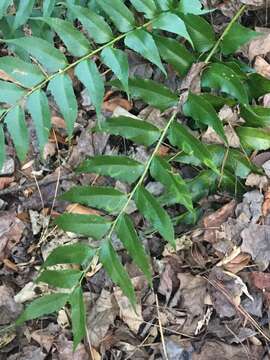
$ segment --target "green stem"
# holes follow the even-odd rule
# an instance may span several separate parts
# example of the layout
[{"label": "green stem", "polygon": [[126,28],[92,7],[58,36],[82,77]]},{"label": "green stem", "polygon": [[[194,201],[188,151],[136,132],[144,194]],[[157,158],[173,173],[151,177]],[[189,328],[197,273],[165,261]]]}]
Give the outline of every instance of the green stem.
[{"label": "green stem", "polygon": [[246,5],[243,5],[238,11],[235,15],[231,20],[227,27],[226,27],[224,31],[220,37],[217,41],[215,45],[212,49],[210,53],[208,55],[205,61],[205,63],[209,63],[209,62],[224,39],[225,37],[231,29],[234,24],[243,13],[245,11],[246,7]]},{"label": "green stem", "polygon": [[[122,208],[120,212],[113,222],[111,226],[110,230],[107,236],[108,239],[110,239],[117,224],[121,217],[124,213],[131,201],[139,186],[141,185],[145,178],[151,165],[152,161],[160,147],[166,136],[168,130],[175,118],[176,114],[176,112],[174,112],[164,129],[162,130],[161,135],[157,144],[146,164],[143,172],[135,186],[129,195],[126,202]],[[90,262],[86,267],[80,280],[78,285],[76,286],[81,285],[81,284],[84,278],[91,267],[92,263],[92,261],[90,261]],[[98,248],[97,251],[98,253]]]},{"label": "green stem", "polygon": [[176,113],[174,113],[169,120],[166,126],[163,130],[160,137],[158,142],[155,148],[147,162],[143,172],[140,178],[135,186],[129,195],[127,200],[125,204],[116,218],[112,224],[111,228],[108,234],[109,239],[110,238],[119,220],[127,208],[135,193],[144,180],[147,174],[151,164],[164,139],[170,126],[174,120],[176,115]]}]

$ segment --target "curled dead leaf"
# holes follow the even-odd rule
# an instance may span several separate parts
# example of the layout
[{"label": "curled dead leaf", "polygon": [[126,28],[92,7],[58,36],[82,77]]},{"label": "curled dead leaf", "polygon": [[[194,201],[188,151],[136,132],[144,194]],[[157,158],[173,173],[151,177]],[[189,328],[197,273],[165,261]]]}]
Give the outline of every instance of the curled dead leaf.
[{"label": "curled dead leaf", "polygon": [[254,67],[256,71],[256,72],[265,77],[269,79],[270,79],[270,65],[266,60],[259,56],[257,56],[255,60]]},{"label": "curled dead leaf", "polygon": [[103,110],[105,111],[114,112],[115,109],[119,106],[123,108],[128,111],[130,111],[133,107],[132,103],[129,101],[125,99],[119,97],[115,97],[117,98],[114,98],[104,102],[102,106]]}]

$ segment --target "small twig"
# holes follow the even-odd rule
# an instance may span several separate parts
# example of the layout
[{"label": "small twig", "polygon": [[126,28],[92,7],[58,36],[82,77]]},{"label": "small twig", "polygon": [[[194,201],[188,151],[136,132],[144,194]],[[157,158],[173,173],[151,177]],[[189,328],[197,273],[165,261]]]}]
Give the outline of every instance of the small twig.
[{"label": "small twig", "polygon": [[158,319],[160,333],[162,345],[165,359],[168,360],[169,360],[167,353],[167,351],[164,337],[162,325],[161,320],[159,308],[159,303],[157,295],[155,295],[155,296],[157,307],[156,306]]},{"label": "small twig", "polygon": [[255,328],[264,338],[268,342],[270,342],[270,338],[255,320],[247,312],[242,306],[235,303],[231,296],[225,288],[218,282],[214,280],[213,281],[208,278],[209,277],[203,276],[204,279],[216,289],[220,291],[226,298],[246,320],[250,322]]},{"label": "small twig", "polygon": [[[2,196],[16,193],[21,192],[29,188],[30,187],[36,187],[37,185],[37,184],[34,180],[34,182],[29,182],[23,185],[18,185],[7,188],[0,191],[0,196]],[[48,179],[44,178],[38,182],[38,184],[39,187],[48,185],[50,184],[58,181],[58,179],[54,178]],[[69,174],[61,176],[60,181],[65,180],[69,180],[73,179],[76,175],[73,174],[75,173],[70,173],[72,174]]]}]

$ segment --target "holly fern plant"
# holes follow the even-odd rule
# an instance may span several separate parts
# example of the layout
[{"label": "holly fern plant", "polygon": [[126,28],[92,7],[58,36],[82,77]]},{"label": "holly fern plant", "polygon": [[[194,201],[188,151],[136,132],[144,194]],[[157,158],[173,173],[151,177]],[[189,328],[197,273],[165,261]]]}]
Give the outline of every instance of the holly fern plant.
[{"label": "holly fern plant", "polygon": [[[112,134],[149,148],[151,155],[145,164],[130,157],[106,155],[94,156],[84,161],[76,171],[80,173],[94,173],[127,183],[132,188],[128,195],[112,187],[77,186],[62,195],[62,199],[102,210],[104,216],[65,213],[56,219],[56,224],[65,231],[73,232],[98,241],[98,247],[80,243],[58,247],[47,257],[37,280],[51,285],[52,292],[37,299],[27,306],[15,325],[56,311],[65,306],[70,309],[75,348],[85,336],[85,312],[83,296],[83,284],[94,258],[98,258],[107,273],[135,306],[136,300],[132,283],[113,246],[111,239],[114,234],[120,239],[130,256],[152,285],[151,260],[144,248],[128,211],[132,201],[149,225],[151,231],[158,233],[161,238],[175,246],[175,226],[181,221],[194,222],[201,211],[197,206],[199,199],[219,188],[235,193],[241,193],[243,181],[251,171],[260,172],[248,159],[252,151],[270,148],[270,135],[266,129],[270,124],[270,110],[259,105],[258,98],[270,91],[270,81],[259,75],[233,55],[238,48],[260,34],[244,27],[238,21],[246,8],[241,8],[219,38],[207,20],[207,11],[198,0],[97,0],[87,1],[67,0],[58,3],[54,0],[34,1],[1,0],[0,5],[0,26],[2,48],[6,47],[8,55],[0,58],[1,79],[0,84],[1,121],[0,126],[0,164],[4,163],[5,135],[9,134],[21,162],[25,159],[28,149],[28,132],[25,118],[30,116],[35,126],[41,153],[48,140],[51,124],[51,116],[48,95],[52,96],[66,122],[69,137],[71,137],[78,110],[71,74],[71,70],[87,90],[96,111],[97,121],[94,131]],[[132,99],[139,99],[167,114],[166,126],[161,129],[146,121],[132,117],[103,118],[102,107],[106,84],[99,70],[110,69],[115,78],[109,85],[117,88]],[[179,103],[180,91],[175,93],[159,82],[129,76],[129,64],[126,49],[134,51],[151,63],[166,77],[170,65],[182,79],[192,67],[200,66],[201,93],[189,91],[183,102]],[[240,144],[239,149],[231,148],[218,112],[225,104],[236,109],[245,121],[235,128]],[[223,140],[223,145],[206,145],[199,138],[208,126]],[[164,191],[160,197],[155,197],[146,189],[147,181],[152,178],[164,185]],[[197,176],[191,179],[183,179],[177,169],[181,163],[195,166]],[[160,147],[165,141],[173,151],[172,156],[160,156]],[[176,218],[170,218],[168,210],[173,206],[183,212]],[[66,264],[65,269],[59,269],[59,264]]]}]

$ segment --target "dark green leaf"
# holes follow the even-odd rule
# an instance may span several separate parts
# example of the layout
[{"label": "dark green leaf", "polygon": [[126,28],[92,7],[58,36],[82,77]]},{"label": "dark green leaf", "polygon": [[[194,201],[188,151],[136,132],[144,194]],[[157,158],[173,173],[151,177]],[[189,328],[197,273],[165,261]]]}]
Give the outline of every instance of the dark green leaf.
[{"label": "dark green leaf", "polygon": [[3,128],[1,124],[0,127],[0,173],[3,166],[5,158],[5,138]]},{"label": "dark green leaf", "polygon": [[101,55],[102,60],[104,64],[112,70],[116,76],[121,82],[126,93],[128,94],[129,92],[128,86],[129,72],[129,68],[128,57],[126,53],[124,51],[110,47],[107,47],[102,50]]},{"label": "dark green leaf", "polygon": [[210,170],[206,170],[201,172],[200,173],[200,174],[187,183],[187,185],[191,194],[192,194],[192,198],[194,202],[198,202],[203,198],[216,191],[217,185],[216,183],[218,178],[217,174]]},{"label": "dark green leaf", "polygon": [[232,96],[236,98],[240,103],[247,104],[248,102],[248,96],[245,88],[237,75],[233,70],[226,66],[220,63],[214,63],[204,70],[202,77],[202,86],[212,89],[219,90]]},{"label": "dark green leaf", "polygon": [[195,60],[194,56],[181,44],[177,40],[166,37],[156,35],[154,38],[155,41],[160,53],[160,55],[164,61],[170,64],[177,70],[180,75],[185,75],[188,71],[192,65]]},{"label": "dark green leaf", "polygon": [[132,305],[135,307],[136,302],[136,298],[134,290],[131,281],[127,272],[123,266],[121,262],[110,241],[103,241],[99,254],[100,261],[104,268],[113,281],[115,283],[121,288],[123,292],[128,298]]},{"label": "dark green leaf", "polygon": [[147,190],[140,186],[137,190],[135,194],[135,201],[137,206],[139,210],[143,215],[160,234],[165,240],[169,242],[175,247],[174,231],[172,223],[169,216],[166,211],[162,208],[154,196],[150,194]]},{"label": "dark green leaf", "polygon": [[[223,166],[229,171],[237,176],[241,178],[246,178],[250,172],[258,172],[259,169],[249,161],[249,160],[244,154],[239,151],[235,149],[229,149],[229,151],[222,145],[211,144],[207,146],[207,148],[211,154],[211,158],[213,162],[216,166],[220,168]],[[174,161],[178,161],[182,163],[191,164],[199,167],[203,163],[195,157],[183,154],[174,159]]]},{"label": "dark green leaf", "polygon": [[89,42],[82,32],[78,30],[68,21],[57,18],[47,17],[49,18],[42,17],[38,17],[34,19],[44,22],[50,26],[58,35],[61,39],[71,54],[76,57],[81,57],[87,54],[91,50]]},{"label": "dark green leaf", "polygon": [[206,20],[199,16],[191,14],[184,15],[183,13],[179,12],[178,13],[179,16],[185,24],[195,49],[199,52],[205,52],[209,50],[214,46],[215,42],[215,34],[213,28]]},{"label": "dark green leaf", "polygon": [[[136,99],[141,99],[148,104],[154,107],[163,111],[173,106],[177,105],[178,99],[177,95],[171,92],[168,88],[157,82],[150,80],[146,80],[138,78],[133,79],[129,79],[129,90],[132,97]],[[112,81],[111,83],[118,88],[122,89],[121,84],[117,81]]]},{"label": "dark green leaf", "polygon": [[270,147],[270,134],[269,130],[267,130],[259,128],[246,127],[242,127],[236,128],[237,135],[239,136],[242,146],[256,150],[268,150]]},{"label": "dark green leaf", "polygon": [[270,80],[259,74],[255,73],[251,74],[250,74],[247,81],[248,88],[250,95],[254,98],[258,98],[266,94],[270,93]]},{"label": "dark green leaf", "polygon": [[186,39],[193,45],[193,43],[189,33],[188,33],[185,22],[177,15],[175,13],[165,12],[167,13],[162,13],[153,23],[152,25],[154,29],[159,29],[174,33],[183,37]]},{"label": "dark green leaf", "polygon": [[43,0],[43,16],[45,17],[49,17],[52,13],[56,3],[56,0]]},{"label": "dark green leaf", "polygon": [[66,213],[56,218],[55,223],[65,231],[73,232],[74,233],[84,235],[98,240],[102,238],[108,231],[112,223],[100,216],[93,215],[71,214]]},{"label": "dark green leaf", "polygon": [[12,83],[1,80],[0,81],[0,103],[5,103],[13,105],[17,103],[26,93],[25,90],[16,85]]},{"label": "dark green leaf", "polygon": [[25,115],[23,110],[18,106],[16,106],[6,115],[5,120],[6,125],[16,149],[17,157],[22,161],[24,160],[28,151],[29,144],[29,140],[27,127],[25,121]]},{"label": "dark green leaf", "polygon": [[194,212],[193,205],[191,195],[185,182],[179,174],[174,174],[169,164],[165,160],[160,157],[156,156],[153,160],[150,169],[152,177],[161,183],[165,186],[167,192],[173,194],[175,199],[175,203],[179,203],[185,206],[190,212]]},{"label": "dark green leaf", "polygon": [[135,27],[135,20],[132,13],[124,3],[122,0],[114,0],[113,5],[113,7],[111,1],[112,0],[96,0],[98,4],[101,8],[112,21],[117,29],[121,32],[123,33],[127,32],[131,30]]},{"label": "dark green leaf", "polygon": [[230,29],[226,34],[221,43],[221,49],[223,53],[223,54],[227,55],[235,53],[241,46],[247,43],[252,40],[252,39],[261,35],[261,34],[237,23],[234,23]]},{"label": "dark green leaf", "polygon": [[236,105],[236,100],[219,96],[211,94],[212,93],[204,93],[200,94],[200,96],[210,103],[214,108],[218,110],[222,108],[225,105],[232,107]]},{"label": "dark green leaf", "polygon": [[45,77],[44,76],[38,67],[39,66],[24,61],[17,57],[9,56],[5,56],[0,58],[0,69],[6,73],[10,77],[24,86],[28,88],[31,88],[43,81]]},{"label": "dark green leaf", "polygon": [[78,78],[81,81],[88,91],[90,97],[96,109],[97,116],[100,117],[101,115],[101,109],[105,92],[104,85],[103,81],[96,65],[93,61],[88,60],[84,60],[77,65],[75,69],[75,74]]},{"label": "dark green leaf", "polygon": [[71,319],[72,323],[73,341],[73,349],[74,351],[85,336],[86,334],[86,313],[84,301],[82,288],[78,286],[73,292],[69,298],[68,302],[70,303],[71,307]]},{"label": "dark green leaf", "polygon": [[146,276],[149,283],[152,284],[152,275],[149,258],[146,254],[143,246],[141,242],[138,237],[137,233],[129,216],[124,214],[121,217],[117,223],[116,229],[117,235],[127,250],[129,254],[137,265],[142,271]]},{"label": "dark green leaf", "polygon": [[119,135],[123,137],[131,140],[138,144],[142,144],[147,146],[151,145],[158,140],[160,134],[160,130],[153,125],[148,122],[142,120],[123,116],[115,117],[108,119],[100,124],[100,129],[97,128],[98,131],[106,132],[115,135]]},{"label": "dark green leaf", "polygon": [[245,124],[248,126],[255,127],[270,127],[270,108],[266,108],[261,106],[249,106],[241,105],[240,108],[240,113],[241,117],[245,120]]},{"label": "dark green leaf", "polygon": [[136,52],[137,52],[142,56],[160,68],[162,72],[166,75],[166,70],[165,70],[161,61],[158,49],[153,38],[151,34],[146,31],[142,29],[139,29],[132,32],[128,33],[126,37],[125,38],[125,45]]},{"label": "dark green leaf", "polygon": [[42,268],[49,267],[54,265],[63,264],[76,264],[84,266],[93,258],[96,252],[94,249],[87,245],[82,243],[75,243],[77,244],[66,245],[55,248],[48,256],[42,266]]},{"label": "dark green leaf", "polygon": [[173,4],[172,1],[174,0],[155,0],[156,3],[160,10],[170,10],[168,9],[172,8]]},{"label": "dark green leaf", "polygon": [[136,181],[142,173],[144,169],[144,165],[134,160],[127,157],[121,156],[113,156],[105,155],[103,156],[96,156],[84,161],[78,168],[77,171],[81,173],[95,173],[106,176],[109,176],[125,182],[132,183]]},{"label": "dark green leaf", "polygon": [[63,68],[67,65],[67,61],[64,55],[50,43],[42,39],[33,36],[29,37],[21,37],[23,38],[5,40],[8,44],[12,44],[17,46],[21,48],[31,55],[37,60],[39,61],[42,66],[50,72],[56,72]]},{"label": "dark green leaf", "polygon": [[14,1],[12,0],[1,0],[0,3],[0,19],[2,19],[4,15],[5,15],[7,10],[9,6]]},{"label": "dark green leaf", "polygon": [[176,146],[183,150],[186,154],[192,154],[196,157],[207,166],[215,172],[219,172],[216,167],[211,158],[211,155],[206,146],[192,135],[187,129],[186,127],[178,123],[174,122],[171,127],[169,131],[169,139],[172,145]]},{"label": "dark green leaf", "polygon": [[191,117],[198,122],[209,126],[216,131],[216,133],[221,137],[227,145],[227,139],[223,127],[223,125],[216,112],[213,106],[209,102],[199,95],[194,94],[190,92],[188,98],[183,107],[184,115]]},{"label": "dark green leaf", "polygon": [[32,320],[40,317],[57,311],[61,309],[66,303],[68,299],[69,294],[65,293],[53,293],[55,294],[45,295],[35,300],[30,304],[26,308],[17,320],[15,325],[22,325],[26,321]]},{"label": "dark green leaf", "polygon": [[40,148],[42,153],[45,145],[48,141],[51,125],[51,115],[48,100],[45,94],[42,90],[36,90],[28,97],[27,108],[34,122]]},{"label": "dark green leaf", "polygon": [[77,203],[91,207],[104,210],[111,213],[119,212],[123,207],[127,200],[126,195],[118,190],[108,187],[100,187],[80,186],[73,187],[61,196],[61,199],[72,202]]},{"label": "dark green leaf", "polygon": [[206,10],[202,9],[202,4],[200,0],[181,0],[179,5],[177,9],[185,14],[189,14],[200,15],[205,14],[211,12],[211,10]]},{"label": "dark green leaf", "polygon": [[71,11],[74,16],[79,19],[79,20],[88,33],[90,37],[92,37],[96,43],[101,44],[109,42],[113,38],[113,34],[108,24],[104,21],[103,17],[99,16],[93,11],[84,7],[79,6],[72,4],[66,4]]},{"label": "dark green leaf", "polygon": [[150,19],[154,17],[157,11],[157,8],[155,4],[154,0],[130,0],[132,4],[138,12],[141,12],[145,14],[145,17]]},{"label": "dark green leaf", "polygon": [[63,288],[73,288],[79,281],[83,274],[83,272],[78,270],[71,270],[67,269],[69,270],[44,270],[38,277],[36,281],[39,282],[43,282],[48,284],[54,287]]},{"label": "dark green leaf", "polygon": [[75,121],[76,121],[78,113],[78,109],[76,97],[74,93],[73,86],[72,82],[69,76],[65,74],[61,74],[54,77],[50,82],[48,86],[48,89],[52,94],[64,118],[67,125],[67,131],[70,137],[72,136]]},{"label": "dark green leaf", "polygon": [[17,29],[20,26],[26,23],[31,14],[35,1],[36,0],[30,0],[26,1],[19,1],[19,5],[18,6],[13,24],[13,31]]}]

